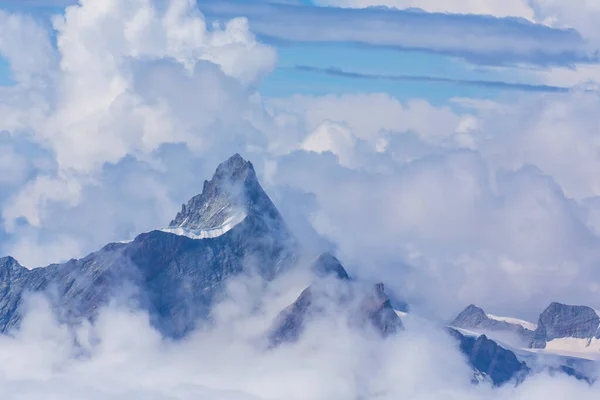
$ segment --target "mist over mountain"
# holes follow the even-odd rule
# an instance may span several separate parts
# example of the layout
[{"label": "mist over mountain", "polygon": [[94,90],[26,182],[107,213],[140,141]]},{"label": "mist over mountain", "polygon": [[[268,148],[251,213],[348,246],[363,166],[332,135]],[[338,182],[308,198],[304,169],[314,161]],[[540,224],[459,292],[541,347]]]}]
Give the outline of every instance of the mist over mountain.
[{"label": "mist over mountain", "polygon": [[600,396],[600,200],[598,118],[600,103],[600,38],[595,27],[600,11],[593,1],[521,0],[201,0],[11,0],[0,2],[0,392],[6,400],[73,399],[96,400],[565,400],[597,400]]},{"label": "mist over mountain", "polygon": [[[337,258],[327,252],[311,261],[304,256],[302,246],[289,230],[281,215],[259,183],[252,163],[236,154],[218,166],[212,179],[205,182],[202,192],[186,203],[168,227],[141,234],[131,241],[110,244],[82,259],[31,270],[23,267],[12,257],[0,259],[0,284],[3,289],[0,299],[1,327],[4,334],[17,334],[21,330],[28,297],[41,293],[52,308],[59,323],[72,329],[97,322],[102,316],[102,310],[117,301],[148,316],[148,323],[164,338],[179,340],[218,324],[217,310],[228,295],[227,288],[234,282],[255,281],[259,304],[278,280],[291,276],[295,282],[309,284],[292,303],[278,311],[256,339],[270,350],[300,342],[314,324],[331,319],[339,321],[349,330],[381,343],[403,335],[406,329],[401,317],[411,318],[406,309],[394,310],[382,283],[372,284],[351,278]],[[472,382],[476,384],[487,382],[496,386],[521,384],[530,376],[548,371],[573,376],[588,383],[596,381],[591,372],[565,358],[557,365],[534,362],[518,353],[514,344],[503,344],[502,334],[511,333],[520,339],[530,341],[529,348],[539,348],[542,340],[573,338],[588,340],[588,347],[598,334],[600,322],[594,310],[584,307],[569,307],[554,303],[541,315],[537,329],[525,321],[491,316],[472,304],[459,314],[446,332],[458,342],[445,344],[462,352],[473,371]]]}]

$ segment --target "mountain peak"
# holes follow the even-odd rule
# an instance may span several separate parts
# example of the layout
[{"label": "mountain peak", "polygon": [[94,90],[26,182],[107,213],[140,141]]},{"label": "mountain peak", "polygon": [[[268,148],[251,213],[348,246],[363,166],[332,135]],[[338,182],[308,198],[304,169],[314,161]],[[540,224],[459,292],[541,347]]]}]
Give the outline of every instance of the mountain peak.
[{"label": "mountain peak", "polygon": [[173,228],[194,231],[201,236],[210,237],[224,233],[245,219],[248,212],[248,188],[254,186],[260,186],[257,180],[253,165],[237,153],[218,166],[215,173],[210,181],[205,181],[202,193],[192,198],[188,203],[183,205],[181,210],[170,224],[168,228]]},{"label": "mountain peak", "polygon": [[[456,317],[450,324],[451,327],[456,328],[463,329],[474,332],[491,334],[492,338],[501,333],[503,341],[507,341],[518,347],[527,346],[533,337],[536,328],[535,324],[515,318],[495,316],[496,315],[488,314],[482,309],[472,303]],[[506,333],[511,333],[507,337]]]},{"label": "mountain peak", "polygon": [[345,280],[350,280],[349,276],[339,260],[330,253],[327,252],[322,254],[313,262],[312,269],[315,274],[320,277],[334,276],[338,279]]},{"label": "mountain peak", "polygon": [[462,320],[466,318],[476,318],[487,319],[487,315],[483,309],[479,307],[474,304],[472,304],[467,307],[457,316],[455,320]]},{"label": "mountain peak", "polygon": [[488,317],[484,310],[477,306],[473,304],[471,304],[462,311],[458,315],[450,324],[450,326],[461,328],[470,328],[478,326],[488,321]]},{"label": "mountain peak", "polygon": [[245,160],[238,152],[218,166],[215,173],[215,177],[218,177],[222,179],[239,180],[244,180],[249,177],[256,179],[256,176],[252,162]]},{"label": "mountain peak", "polygon": [[12,264],[17,262],[14,258],[10,256],[5,256],[7,257],[0,257],[0,265],[5,265]]},{"label": "mountain peak", "polygon": [[[237,153],[218,166],[211,180],[204,182],[202,193],[192,198],[188,203],[183,205],[181,210],[164,231],[190,237],[194,239],[214,238],[226,233],[245,220],[249,216],[263,220],[264,225],[283,228],[283,221],[279,213],[259,183],[252,163],[246,160]],[[268,222],[278,221],[273,224]]]},{"label": "mountain peak", "polygon": [[0,260],[0,269],[6,269],[4,268],[15,269],[25,269],[19,262],[10,256],[6,257],[1,257]]},{"label": "mountain peak", "polygon": [[538,327],[530,346],[534,348],[545,348],[547,343],[557,339],[580,339],[586,341],[600,338],[600,313],[591,307],[585,306],[569,305],[553,302],[541,314],[538,321]]},{"label": "mountain peak", "polygon": [[[7,257],[0,258],[0,286],[3,286],[6,282],[6,280],[11,278],[27,275],[30,271],[26,268],[19,264],[17,260],[9,256]],[[2,326],[2,322],[0,322],[0,327]]]},{"label": "mountain peak", "polygon": [[4,257],[0,258],[0,268],[8,268],[20,270],[21,269],[26,269],[25,267],[21,266],[17,260],[10,256],[6,256],[8,257]]}]

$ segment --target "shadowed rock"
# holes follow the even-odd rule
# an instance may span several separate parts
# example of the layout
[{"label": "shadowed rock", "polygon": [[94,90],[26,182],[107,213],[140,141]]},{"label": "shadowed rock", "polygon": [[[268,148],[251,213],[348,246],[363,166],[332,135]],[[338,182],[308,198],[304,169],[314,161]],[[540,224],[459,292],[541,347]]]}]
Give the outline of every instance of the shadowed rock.
[{"label": "shadowed rock", "polygon": [[505,332],[514,333],[523,341],[524,345],[528,343],[533,339],[534,331],[527,329],[520,324],[497,320],[489,317],[484,310],[474,305],[470,305],[457,316],[450,324],[450,326],[467,330],[478,332],[484,332],[488,333],[497,332],[501,333]]},{"label": "shadowed rock", "polygon": [[589,307],[583,306],[571,306],[553,302],[544,311],[539,318],[538,325],[531,343],[531,348],[545,348],[547,342],[555,339],[566,338],[589,339],[596,338],[600,338],[600,318],[595,310]]},{"label": "shadowed rock", "polygon": [[339,261],[339,260],[329,253],[322,253],[314,262],[312,266],[312,270],[317,276],[322,278],[328,276],[334,276],[339,279],[346,280],[350,280],[349,276],[344,268]]},{"label": "shadowed rock", "polygon": [[[197,322],[209,320],[212,304],[222,292],[227,279],[244,271],[257,273],[268,281],[295,264],[297,257],[297,243],[288,230],[279,213],[258,182],[253,166],[236,154],[218,167],[212,181],[205,182],[203,192],[189,201],[171,224],[171,228],[178,228],[185,234],[189,230],[210,230],[212,236],[202,239],[192,239],[184,235],[158,231],[141,234],[131,243],[109,245],[85,258],[29,271],[10,258],[0,260],[0,333],[19,325],[22,299],[25,292],[43,292],[49,294],[57,309],[62,311],[61,319],[93,318],[97,310],[112,297],[118,296],[125,291],[136,304],[149,311],[153,325],[168,337],[181,337],[194,328]],[[232,217],[243,216],[235,221]]]},{"label": "shadowed rock", "polygon": [[325,254],[318,258],[313,268],[321,279],[304,290],[295,302],[280,313],[276,319],[268,336],[270,346],[276,346],[286,342],[293,342],[299,339],[308,324],[313,320],[319,318],[326,318],[333,313],[344,316],[351,327],[359,329],[370,326],[383,337],[390,336],[404,329],[400,318],[393,309],[381,283],[372,286],[369,291],[352,283],[347,273],[339,261],[329,254]]},{"label": "shadowed rock", "polygon": [[530,370],[525,363],[519,361],[513,352],[502,347],[485,335],[481,335],[477,337],[467,336],[462,334],[456,330],[449,328],[448,332],[460,342],[460,349],[467,358],[469,363],[476,371],[476,375],[489,377],[496,386],[504,384],[510,381],[517,383],[521,382]]}]

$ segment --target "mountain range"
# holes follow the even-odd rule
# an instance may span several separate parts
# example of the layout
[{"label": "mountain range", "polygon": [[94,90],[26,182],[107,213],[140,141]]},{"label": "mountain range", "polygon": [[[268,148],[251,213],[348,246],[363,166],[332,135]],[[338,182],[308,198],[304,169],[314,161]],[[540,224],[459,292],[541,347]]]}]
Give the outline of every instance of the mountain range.
[{"label": "mountain range", "polygon": [[553,302],[540,314],[537,324],[515,318],[494,316],[471,304],[449,323],[450,328],[464,336],[476,339],[482,337],[493,339],[507,350],[512,352],[520,361],[527,363],[529,368],[563,372],[587,381],[593,381],[597,362],[600,358],[600,321],[599,312],[590,307],[569,305]]},{"label": "mountain range", "polygon": [[[24,300],[29,293],[45,293],[63,322],[75,324],[84,319],[94,320],[99,309],[113,298],[126,293],[128,298],[150,315],[152,325],[167,338],[180,339],[202,324],[210,323],[212,308],[223,294],[228,280],[242,274],[257,274],[267,284],[282,274],[295,268],[310,268],[314,279],[295,301],[278,314],[266,336],[270,348],[298,340],[314,318],[334,312],[344,317],[350,326],[375,332],[383,341],[405,330],[401,316],[409,309],[402,300],[388,298],[383,283],[369,284],[352,278],[334,254],[324,253],[311,262],[304,261],[302,245],[291,232],[281,215],[260,184],[252,164],[237,154],[218,166],[211,180],[205,181],[202,192],[185,203],[168,227],[141,234],[130,242],[112,243],[86,257],[31,270],[24,267],[11,257],[0,258],[0,333],[6,334],[18,328],[22,319]],[[473,369],[473,382],[489,381],[497,386],[509,382],[519,383],[529,375],[542,369],[568,374],[592,381],[584,366],[587,359],[575,351],[571,354],[551,353],[560,346],[573,346],[585,350],[595,349],[600,338],[600,319],[596,311],[588,307],[552,303],[540,316],[537,325],[510,318],[493,317],[472,304],[444,329],[457,340],[457,345]],[[557,355],[551,364],[538,363],[537,353]]]}]

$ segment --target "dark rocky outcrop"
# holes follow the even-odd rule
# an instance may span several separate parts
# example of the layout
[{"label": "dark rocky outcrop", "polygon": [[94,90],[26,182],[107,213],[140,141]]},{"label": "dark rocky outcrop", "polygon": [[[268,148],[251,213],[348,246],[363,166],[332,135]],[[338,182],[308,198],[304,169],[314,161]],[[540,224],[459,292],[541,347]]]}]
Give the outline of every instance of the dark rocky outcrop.
[{"label": "dark rocky outcrop", "polygon": [[493,319],[489,317],[484,310],[474,305],[470,305],[465,309],[449,324],[453,327],[469,330],[476,332],[482,332],[486,333],[497,332],[503,333],[504,332],[513,333],[523,340],[524,343],[528,343],[533,339],[534,332],[525,328],[521,325]]},{"label": "dark rocky outcrop", "polygon": [[531,343],[531,348],[546,348],[546,343],[554,339],[563,338],[574,338],[585,339],[600,338],[600,318],[595,310],[586,306],[575,306],[552,302],[539,317],[538,325]]},{"label": "dark rocky outcrop", "polygon": [[460,350],[467,358],[469,363],[473,368],[477,375],[489,377],[495,386],[500,386],[512,380],[516,385],[523,380],[529,371],[529,369],[525,363],[520,361],[513,352],[498,345],[495,341],[491,340],[485,335],[481,335],[477,337],[467,336],[452,328],[448,328],[448,332],[459,341]]},{"label": "dark rocky outcrop", "polygon": [[350,326],[361,329],[366,326],[372,328],[384,338],[403,330],[403,323],[393,309],[381,283],[368,288],[352,282],[344,268],[337,259],[329,254],[324,254],[317,259],[313,265],[313,269],[316,273],[319,280],[304,290],[295,302],[289,306],[278,315],[270,331],[268,339],[271,346],[276,346],[285,342],[293,342],[297,340],[311,320],[327,316],[329,312],[344,316]]},{"label": "dark rocky outcrop", "polygon": [[196,326],[196,322],[210,319],[210,310],[215,300],[222,292],[227,279],[247,270],[257,273],[268,281],[296,263],[298,246],[275,207],[258,182],[252,164],[236,155],[219,166],[212,180],[205,183],[203,192],[184,206],[171,225],[191,229],[210,229],[222,225],[233,214],[245,216],[230,229],[216,237],[196,240],[162,231],[143,233],[130,243],[111,244],[84,258],[33,270],[24,269],[12,258],[0,259],[0,332],[5,332],[19,325],[22,299],[26,292],[43,292],[49,295],[63,319],[93,318],[97,309],[109,300],[125,291],[140,307],[149,310],[153,325],[168,337],[181,337]]}]

